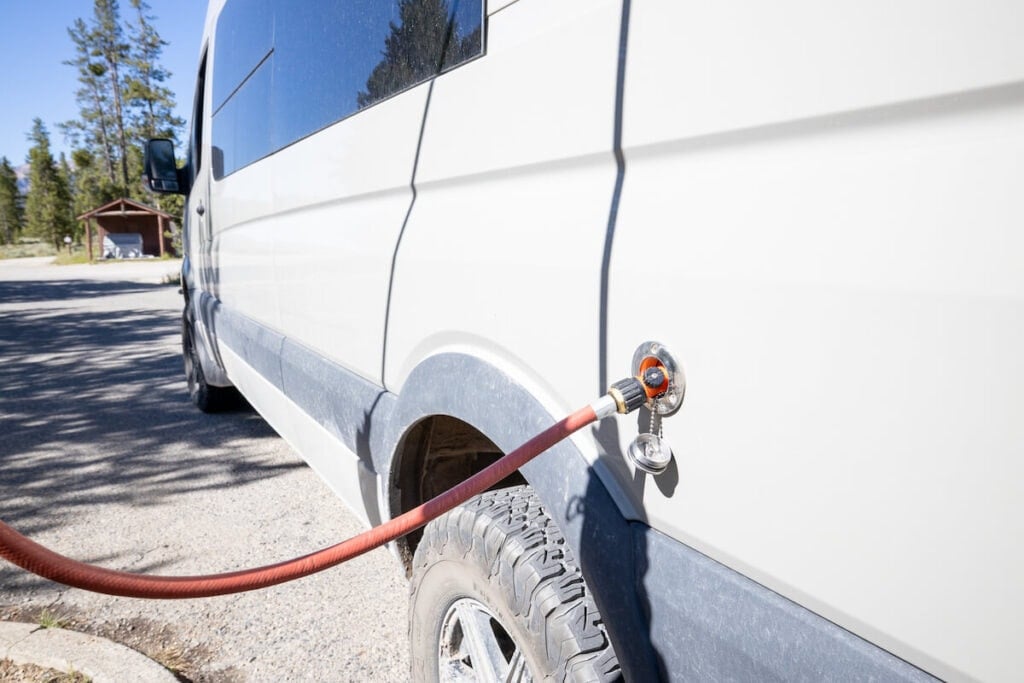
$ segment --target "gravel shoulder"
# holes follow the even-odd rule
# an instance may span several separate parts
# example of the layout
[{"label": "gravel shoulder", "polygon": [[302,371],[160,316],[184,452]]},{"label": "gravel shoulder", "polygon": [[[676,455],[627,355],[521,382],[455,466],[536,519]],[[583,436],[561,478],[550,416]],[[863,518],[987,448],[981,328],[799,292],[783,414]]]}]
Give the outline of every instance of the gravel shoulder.
[{"label": "gravel shoulder", "polygon": [[[172,575],[222,572],[280,561],[337,542],[364,528],[282,439],[251,409],[210,416],[194,410],[187,399],[180,359],[180,298],[175,287],[158,284],[178,266],[166,261],[55,267],[42,258],[0,262],[0,514],[0,518],[41,543],[71,557],[113,568]],[[183,681],[407,681],[406,582],[399,563],[383,548],[319,575],[259,592],[199,600],[148,601],[97,595],[52,584],[0,560],[0,619],[26,621],[55,617],[73,628],[125,643],[176,670]]]}]

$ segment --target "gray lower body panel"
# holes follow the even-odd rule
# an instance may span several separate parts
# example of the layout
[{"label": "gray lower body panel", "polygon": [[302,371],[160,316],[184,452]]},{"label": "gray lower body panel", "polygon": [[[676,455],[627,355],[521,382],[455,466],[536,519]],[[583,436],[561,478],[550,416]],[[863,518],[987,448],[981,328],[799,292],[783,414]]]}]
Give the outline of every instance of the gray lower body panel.
[{"label": "gray lower body panel", "polygon": [[633,525],[639,582],[638,596],[650,623],[651,636],[663,679],[677,681],[936,681],[919,669],[689,547],[641,524]]}]

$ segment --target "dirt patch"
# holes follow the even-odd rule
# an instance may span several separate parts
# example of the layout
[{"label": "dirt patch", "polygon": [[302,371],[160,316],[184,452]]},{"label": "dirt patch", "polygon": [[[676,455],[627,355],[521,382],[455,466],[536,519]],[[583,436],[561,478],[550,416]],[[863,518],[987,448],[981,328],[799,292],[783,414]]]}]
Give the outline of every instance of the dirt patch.
[{"label": "dirt patch", "polygon": [[0,659],[0,681],[7,683],[91,683],[90,678],[78,672],[62,672],[29,664],[20,666],[9,659]]},{"label": "dirt patch", "polygon": [[[47,608],[8,606],[0,608],[0,620],[35,623],[48,627],[62,628],[102,637],[133,649],[167,668],[183,683],[243,683],[245,676],[233,668],[210,671],[204,669],[212,660],[212,652],[204,646],[190,646],[183,643],[173,626],[141,618],[101,621],[93,619],[86,613],[62,606],[56,606]],[[42,681],[58,683],[84,683],[89,678],[7,678],[0,668],[0,681]]]}]

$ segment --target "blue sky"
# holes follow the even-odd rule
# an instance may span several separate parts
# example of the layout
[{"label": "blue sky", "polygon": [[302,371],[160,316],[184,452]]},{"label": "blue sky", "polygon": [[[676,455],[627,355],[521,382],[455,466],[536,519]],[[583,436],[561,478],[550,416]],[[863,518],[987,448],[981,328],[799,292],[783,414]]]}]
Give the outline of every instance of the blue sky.
[{"label": "blue sky", "polygon": [[[6,156],[15,167],[24,163],[29,147],[26,137],[36,116],[41,118],[49,130],[55,155],[68,149],[57,126],[59,122],[78,117],[74,95],[77,85],[75,70],[61,63],[73,57],[73,47],[66,30],[77,18],[92,19],[93,0],[0,0],[0,157]],[[187,120],[190,114],[194,79],[206,10],[206,0],[148,0],[156,29],[168,45],[164,50],[161,64],[172,73],[168,86],[175,93],[178,115]],[[120,0],[122,18],[129,18],[134,11],[127,0]]]}]

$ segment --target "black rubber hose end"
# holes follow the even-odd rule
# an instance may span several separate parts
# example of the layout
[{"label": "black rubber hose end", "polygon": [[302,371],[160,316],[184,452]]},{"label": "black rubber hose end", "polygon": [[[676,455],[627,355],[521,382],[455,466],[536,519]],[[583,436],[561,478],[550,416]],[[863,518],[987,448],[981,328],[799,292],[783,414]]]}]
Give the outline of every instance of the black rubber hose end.
[{"label": "black rubber hose end", "polygon": [[616,382],[612,384],[608,392],[615,400],[618,412],[622,414],[627,414],[637,409],[646,403],[647,397],[644,387],[640,380],[636,378],[628,378]]}]

